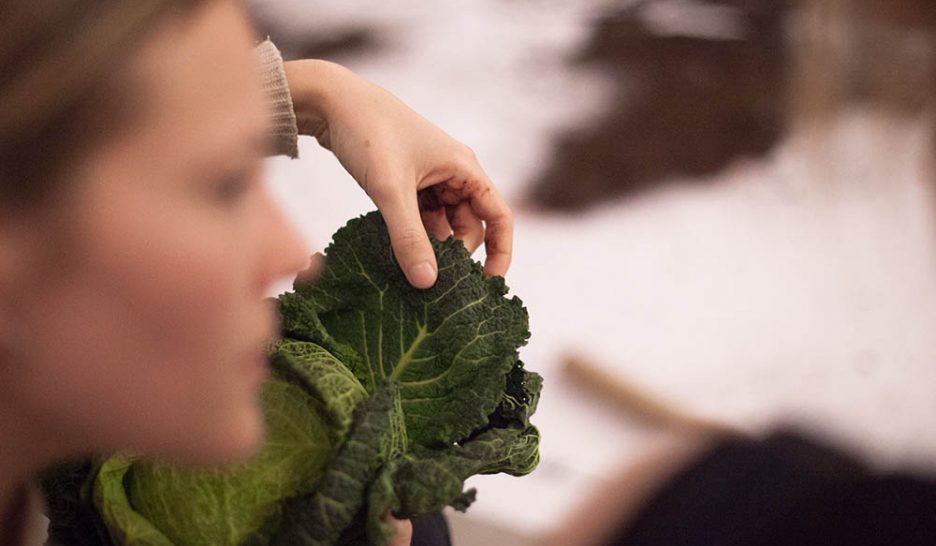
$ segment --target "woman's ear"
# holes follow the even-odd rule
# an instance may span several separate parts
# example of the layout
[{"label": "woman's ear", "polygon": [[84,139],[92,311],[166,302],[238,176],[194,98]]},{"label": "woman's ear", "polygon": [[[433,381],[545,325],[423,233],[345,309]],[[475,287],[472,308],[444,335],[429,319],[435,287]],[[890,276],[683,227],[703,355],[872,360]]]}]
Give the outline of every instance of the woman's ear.
[{"label": "woman's ear", "polygon": [[16,321],[13,314],[8,314],[6,309],[0,306],[0,367],[5,361],[14,360],[19,360],[26,353],[28,345],[28,336],[22,323]]},{"label": "woman's ear", "polygon": [[20,242],[22,229],[17,227],[17,220],[5,210],[0,207],[0,305],[1,305],[15,281],[21,274],[20,268],[23,261],[21,254],[22,242]]},{"label": "woman's ear", "polygon": [[0,220],[0,362],[12,356],[21,356],[28,345],[27,329],[16,310],[24,288],[21,281],[29,276],[28,264],[34,261],[29,257],[36,251],[30,243],[25,229],[10,216],[4,215]]}]

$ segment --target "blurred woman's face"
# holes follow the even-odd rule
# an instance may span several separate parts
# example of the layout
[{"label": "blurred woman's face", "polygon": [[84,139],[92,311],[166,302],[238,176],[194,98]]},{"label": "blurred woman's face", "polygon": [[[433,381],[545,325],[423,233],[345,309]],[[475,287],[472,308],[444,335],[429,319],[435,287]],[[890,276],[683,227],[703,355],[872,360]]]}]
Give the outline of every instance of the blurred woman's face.
[{"label": "blurred woman's face", "polygon": [[274,308],[262,298],[273,282],[302,269],[309,255],[264,188],[260,169],[268,145],[267,112],[257,74],[251,29],[242,9],[234,2],[214,1],[161,30],[136,57],[132,70],[141,94],[133,125],[71,171],[65,186],[75,193],[19,225],[16,267],[6,281],[15,294],[15,316],[29,335],[27,350],[3,380],[3,404],[15,407],[32,437],[80,451],[122,449],[190,462],[210,463],[240,460],[251,453],[263,435],[263,418],[256,399],[267,370],[262,344],[276,334]]}]

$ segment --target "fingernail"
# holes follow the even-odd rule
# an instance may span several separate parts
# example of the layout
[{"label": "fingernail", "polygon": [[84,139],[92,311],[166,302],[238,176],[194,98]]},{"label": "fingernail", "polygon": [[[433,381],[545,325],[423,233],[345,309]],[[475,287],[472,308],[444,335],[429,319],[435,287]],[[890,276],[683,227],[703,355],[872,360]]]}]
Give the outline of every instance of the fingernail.
[{"label": "fingernail", "polygon": [[436,271],[429,262],[422,262],[409,268],[409,278],[412,284],[418,288],[428,288],[435,284],[436,276]]}]

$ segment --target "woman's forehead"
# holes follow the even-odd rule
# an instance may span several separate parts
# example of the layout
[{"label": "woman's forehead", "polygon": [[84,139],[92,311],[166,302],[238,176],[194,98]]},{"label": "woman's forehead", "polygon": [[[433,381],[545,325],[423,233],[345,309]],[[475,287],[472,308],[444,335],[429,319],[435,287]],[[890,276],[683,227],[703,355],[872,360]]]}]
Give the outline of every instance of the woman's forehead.
[{"label": "woman's forehead", "polygon": [[220,149],[251,147],[266,130],[267,116],[253,51],[254,39],[248,19],[240,6],[233,2],[210,2],[185,19],[171,24],[151,40],[135,60],[134,71],[142,84],[140,130],[148,132],[154,140],[170,139],[162,144],[167,146],[183,144],[172,139],[184,139],[194,153],[209,154]]}]

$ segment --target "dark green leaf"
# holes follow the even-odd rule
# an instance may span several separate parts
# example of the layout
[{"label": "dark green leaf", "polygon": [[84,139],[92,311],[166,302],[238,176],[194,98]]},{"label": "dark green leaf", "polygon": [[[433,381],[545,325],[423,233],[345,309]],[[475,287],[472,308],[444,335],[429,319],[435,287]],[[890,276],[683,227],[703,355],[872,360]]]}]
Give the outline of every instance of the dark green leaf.
[{"label": "dark green leaf", "polygon": [[357,357],[351,357],[345,362],[369,392],[390,379],[399,383],[409,445],[446,446],[466,437],[476,429],[483,427],[503,396],[506,377],[516,361],[517,351],[529,337],[526,311],[518,299],[505,297],[507,289],[502,277],[485,278],[480,265],[472,260],[461,242],[451,238],[444,242],[432,241],[440,268],[437,284],[426,291],[411,287],[394,259],[386,226],[379,214],[373,213],[354,220],[337,232],[326,252],[327,260],[320,280],[297,284],[297,295],[281,297],[286,336],[311,341],[326,347],[335,344],[353,349]]},{"label": "dark green leaf", "polygon": [[315,493],[292,499],[286,503],[277,531],[271,543],[277,546],[332,546],[352,522],[364,503],[364,496],[369,483],[373,480],[384,459],[381,450],[385,437],[391,430],[390,424],[396,390],[391,383],[380,388],[358,408],[347,439],[329,465]]}]

